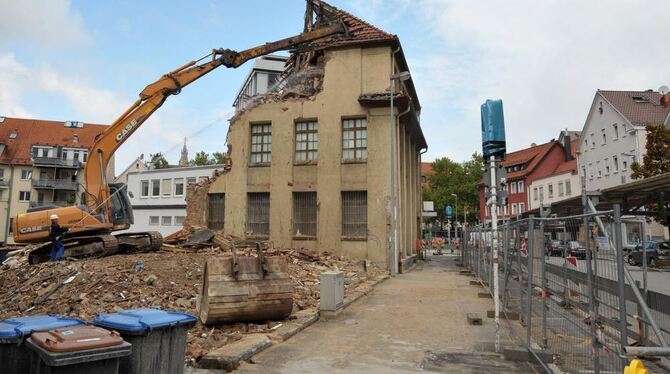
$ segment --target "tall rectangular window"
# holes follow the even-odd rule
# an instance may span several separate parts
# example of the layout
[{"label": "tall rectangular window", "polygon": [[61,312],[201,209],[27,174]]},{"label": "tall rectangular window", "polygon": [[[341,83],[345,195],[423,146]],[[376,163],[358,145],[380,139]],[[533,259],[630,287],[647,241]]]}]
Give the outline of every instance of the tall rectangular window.
[{"label": "tall rectangular window", "polygon": [[565,182],[566,194],[568,196],[572,195],[571,194],[571,182],[570,180],[566,180]]},{"label": "tall rectangular window", "polygon": [[247,210],[247,232],[249,232],[251,236],[269,236],[270,204],[270,193],[248,193]]},{"label": "tall rectangular window", "polygon": [[170,179],[162,179],[162,187],[161,185],[162,191],[162,195],[165,196],[171,196],[172,192],[172,180]]},{"label": "tall rectangular window", "polygon": [[342,160],[367,160],[367,121],[364,117],[360,119],[346,119],[342,120]]},{"label": "tall rectangular window", "polygon": [[614,170],[616,173],[619,169],[619,167],[618,156],[614,155],[616,156],[613,156],[613,160]]},{"label": "tall rectangular window", "polygon": [[349,238],[367,238],[367,191],[347,191],[342,193],[342,236]]},{"label": "tall rectangular window", "polygon": [[139,183],[141,183],[140,190],[140,196],[143,197],[148,197],[149,195],[149,181],[147,180],[143,180]]},{"label": "tall rectangular window", "polygon": [[553,198],[553,184],[549,183],[551,184],[548,184],[548,196],[549,198]]},{"label": "tall rectangular window", "polygon": [[564,182],[560,181],[559,183],[558,181],[558,193],[559,197],[564,196]]},{"label": "tall rectangular window", "polygon": [[151,182],[151,195],[152,197],[156,197],[160,196],[160,180],[158,179],[152,179]]},{"label": "tall rectangular window", "polygon": [[619,132],[618,125],[616,124],[613,125],[614,133],[614,139],[617,139],[619,136]]},{"label": "tall rectangular window", "polygon": [[533,198],[536,202],[538,199],[538,189],[539,188],[535,187],[533,189]]},{"label": "tall rectangular window", "polygon": [[516,182],[512,182],[510,186],[511,188],[511,193],[513,194],[517,192],[517,186]]},{"label": "tall rectangular window", "polygon": [[518,181],[518,189],[517,189],[519,193],[523,193],[524,191],[524,181],[522,180],[523,181]]},{"label": "tall rectangular window", "polygon": [[317,192],[293,192],[293,235],[296,237],[315,237],[317,234]]},{"label": "tall rectangular window", "polygon": [[271,162],[271,145],[272,141],[271,128],[271,124],[251,124],[251,145],[250,162],[253,164],[266,164]]},{"label": "tall rectangular window", "polygon": [[523,203],[519,203],[519,212],[520,214],[524,212],[525,210],[525,203],[521,202]]},{"label": "tall rectangular window", "polygon": [[543,186],[540,186],[539,189],[540,201],[543,202],[544,200],[544,191]]},{"label": "tall rectangular window", "polygon": [[32,179],[32,170],[26,169],[22,169],[21,172],[21,178],[19,179],[25,180]]},{"label": "tall rectangular window", "polygon": [[517,210],[517,205],[516,203],[512,203],[511,206],[511,213],[514,215],[518,213]]},{"label": "tall rectangular window", "polygon": [[174,181],[174,195],[177,196],[183,196],[184,194],[184,178],[175,178]]},{"label": "tall rectangular window", "polygon": [[309,161],[317,159],[318,151],[318,123],[315,121],[310,121],[308,122],[299,122],[295,123],[295,161],[301,162],[302,161]]},{"label": "tall rectangular window", "polygon": [[19,200],[22,201],[28,201],[30,200],[31,192],[29,191],[20,191],[19,194]]},{"label": "tall rectangular window", "polygon": [[208,196],[208,222],[207,224],[209,229],[219,230],[224,228],[225,202],[225,194],[221,193],[209,193]]}]

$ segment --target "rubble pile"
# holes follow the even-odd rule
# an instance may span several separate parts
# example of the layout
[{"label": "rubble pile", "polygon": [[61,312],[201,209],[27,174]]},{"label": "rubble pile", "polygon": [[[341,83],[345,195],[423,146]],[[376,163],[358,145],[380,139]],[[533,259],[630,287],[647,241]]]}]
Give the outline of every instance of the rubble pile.
[{"label": "rubble pile", "polygon": [[[20,315],[51,314],[76,317],[90,321],[97,313],[109,313],[131,308],[156,307],[197,315],[197,296],[200,292],[205,260],[213,256],[230,256],[233,249],[238,256],[256,256],[256,251],[248,242],[215,231],[210,240],[191,247],[183,247],[178,244],[167,244],[160,252],[148,253],[121,254],[97,258],[75,259],[31,265],[21,259],[28,257],[23,253],[14,253],[0,269],[0,320]],[[271,248],[271,243],[264,243],[266,256],[287,256],[290,276],[296,283],[293,313],[310,308],[317,309],[319,298],[319,274],[324,271],[337,269],[345,273],[345,296],[349,297],[362,292],[364,288],[384,275],[385,271],[361,261],[353,261],[323,253],[318,253],[303,249],[283,249]],[[244,334],[270,332],[282,321],[268,321],[264,323],[241,323],[225,325],[206,326],[199,323],[188,333],[187,356],[189,360],[196,361],[211,350],[240,339]],[[165,239],[174,243],[193,241],[192,234],[198,230],[190,229]],[[223,244],[221,249],[216,243]]]}]

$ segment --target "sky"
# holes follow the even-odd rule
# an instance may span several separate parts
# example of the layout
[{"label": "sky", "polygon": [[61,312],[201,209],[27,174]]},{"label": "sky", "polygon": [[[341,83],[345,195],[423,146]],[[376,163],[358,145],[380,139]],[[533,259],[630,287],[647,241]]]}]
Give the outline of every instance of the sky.
[{"label": "sky", "polygon": [[[504,99],[508,152],[556,138],[562,129],[580,130],[596,90],[647,90],[670,84],[670,1],[612,0],[333,0],[329,2],[400,38],[422,106],[421,124],[429,146],[424,162],[443,156],[462,162],[481,149],[479,105],[489,98]],[[71,0],[0,0],[0,116],[6,116],[110,124],[130,105],[145,86],[184,63],[209,53],[213,47],[240,50],[299,33],[302,29],[304,0],[195,0],[184,2],[161,0],[103,1]],[[180,95],[172,97],[115,153],[117,173],[141,154],[164,153],[170,162],[176,163],[185,137],[191,156],[197,151],[223,151],[233,100],[250,68],[250,62],[237,69],[220,68],[184,89]]]}]

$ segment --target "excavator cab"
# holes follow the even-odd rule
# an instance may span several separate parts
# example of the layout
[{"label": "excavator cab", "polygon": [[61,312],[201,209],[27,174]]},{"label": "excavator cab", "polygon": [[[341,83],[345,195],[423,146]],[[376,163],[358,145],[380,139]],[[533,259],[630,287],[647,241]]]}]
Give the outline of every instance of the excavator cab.
[{"label": "excavator cab", "polygon": [[121,183],[116,183],[114,184],[109,184],[110,192],[111,196],[110,200],[111,204],[111,218],[115,229],[122,229],[130,227],[130,225],[134,223],[134,218],[131,204],[128,197],[127,186]]}]

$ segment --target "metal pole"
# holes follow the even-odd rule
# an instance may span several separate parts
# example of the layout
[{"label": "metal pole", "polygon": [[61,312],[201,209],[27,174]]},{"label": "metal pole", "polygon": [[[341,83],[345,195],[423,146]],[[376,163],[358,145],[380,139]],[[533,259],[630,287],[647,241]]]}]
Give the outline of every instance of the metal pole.
[{"label": "metal pole", "polygon": [[[646,257],[646,248],[644,248],[644,244],[647,239],[646,223],[644,218],[642,216],[641,221],[641,225],[640,236],[642,237],[643,255],[643,280],[642,284],[643,288],[643,294],[645,302],[648,300],[648,280],[647,276],[648,266]],[[644,322],[643,328],[644,333],[642,343],[646,345],[648,334],[648,324]]]},{"label": "metal pole", "polygon": [[[615,251],[617,260],[618,285],[619,291],[619,308],[620,330],[620,335],[621,353],[624,354],[624,347],[628,346],[627,329],[626,300],[624,277],[625,278],[624,272],[622,234],[621,212],[619,204],[613,204],[614,216]],[[622,358],[622,364],[626,363]],[[635,285],[630,284],[634,289]]]},{"label": "metal pole", "polygon": [[527,348],[531,350],[531,338],[532,316],[531,317],[532,309],[532,295],[533,289],[532,285],[533,271],[534,233],[534,215],[530,215],[529,218],[528,241],[527,250],[527,300],[526,310],[527,324],[526,329],[527,339]]},{"label": "metal pole", "polygon": [[520,316],[523,316],[523,296],[522,292],[523,280],[523,274],[521,266],[521,254],[520,250],[521,244],[521,225],[517,219],[516,228],[516,236],[515,243],[517,259],[518,282],[519,292],[519,307],[518,312]]},{"label": "metal pole", "polygon": [[[587,275],[589,317],[591,337],[591,344],[593,353],[594,369],[596,374],[600,373],[599,354],[599,344],[596,332],[597,317],[595,311],[593,285],[592,260],[592,256],[590,246],[590,236],[589,217],[583,217],[583,226],[585,249],[585,255]],[[585,183],[582,183],[582,199],[583,213],[587,214],[587,204],[588,198],[586,192],[586,188]]]},{"label": "metal pole", "polygon": [[391,161],[390,165],[391,171],[391,262],[390,266],[391,274],[398,274],[398,260],[397,237],[397,193],[396,189],[397,185],[396,164],[396,125],[394,109],[394,94],[395,84],[394,80],[390,77],[390,133]]},{"label": "metal pole", "polygon": [[493,280],[495,315],[495,329],[496,333],[495,342],[495,352],[500,352],[500,315],[499,285],[498,272],[499,270],[497,240],[494,234],[497,230],[497,192],[495,156],[491,156],[490,159],[491,187],[491,194],[492,240],[492,252],[493,274]]},{"label": "metal pole", "polygon": [[540,221],[540,229],[543,247],[542,250],[541,263],[541,277],[542,316],[542,348],[548,348],[547,327],[547,304],[548,290],[546,278],[546,265],[545,246],[544,225],[544,221]]},{"label": "metal pole", "polygon": [[512,268],[510,252],[509,247],[509,232],[510,230],[509,223],[504,225],[503,242],[504,269],[505,275],[503,287],[503,311],[507,311],[509,302],[509,298],[510,294],[508,291],[509,278],[511,275],[511,268]]}]

